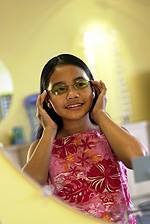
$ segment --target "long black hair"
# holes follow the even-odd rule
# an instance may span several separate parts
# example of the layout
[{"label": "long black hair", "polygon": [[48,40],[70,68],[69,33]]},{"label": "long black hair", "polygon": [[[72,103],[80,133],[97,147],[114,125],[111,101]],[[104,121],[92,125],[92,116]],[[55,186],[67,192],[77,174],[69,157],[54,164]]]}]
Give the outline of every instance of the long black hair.
[{"label": "long black hair", "polygon": [[[45,65],[42,71],[40,81],[40,93],[41,93],[48,88],[51,75],[52,75],[55,70],[56,66],[61,65],[69,64],[77,66],[82,69],[84,70],[84,71],[87,75],[89,79],[90,80],[94,80],[93,76],[90,70],[86,64],[79,58],[73,55],[69,54],[61,54],[59,55],[58,55],[49,60]],[[52,119],[54,120],[58,127],[58,130],[60,130],[63,126],[62,118],[52,109],[54,108],[49,108],[46,103],[45,101],[43,104],[43,107]],[[43,129],[44,128],[40,125],[37,132],[37,136],[38,140],[42,135]],[[95,91],[95,97],[93,100],[93,104],[90,110],[91,111],[97,99],[97,94]],[[91,122],[95,124],[94,120],[90,117]]]}]

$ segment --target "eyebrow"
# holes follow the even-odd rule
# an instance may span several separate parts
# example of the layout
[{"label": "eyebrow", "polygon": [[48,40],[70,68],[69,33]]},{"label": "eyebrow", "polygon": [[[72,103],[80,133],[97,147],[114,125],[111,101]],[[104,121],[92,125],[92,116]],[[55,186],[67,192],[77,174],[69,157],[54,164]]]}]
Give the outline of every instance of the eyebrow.
[{"label": "eyebrow", "polygon": [[[80,76],[78,77],[74,79],[73,78],[73,82],[77,81],[81,79],[86,80],[84,77]],[[67,82],[65,81],[59,81],[61,82],[57,82],[52,85],[52,87],[59,84],[65,84]]]}]

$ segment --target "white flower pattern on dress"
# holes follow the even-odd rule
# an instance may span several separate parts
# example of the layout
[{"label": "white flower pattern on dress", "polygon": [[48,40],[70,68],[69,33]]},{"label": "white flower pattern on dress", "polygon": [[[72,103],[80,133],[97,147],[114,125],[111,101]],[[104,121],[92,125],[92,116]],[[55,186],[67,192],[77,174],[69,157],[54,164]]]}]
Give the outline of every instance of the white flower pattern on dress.
[{"label": "white flower pattern on dress", "polygon": [[[122,224],[124,223],[124,215],[130,207],[131,202],[127,182],[126,169],[123,163],[119,162],[113,152],[104,134],[96,130],[95,130],[74,134],[70,136],[55,140],[53,146],[49,169],[49,178],[51,179],[51,183],[54,187],[54,194],[74,207],[92,215],[113,222],[118,221]],[[129,224],[136,224],[136,221],[134,217],[130,217]]]}]

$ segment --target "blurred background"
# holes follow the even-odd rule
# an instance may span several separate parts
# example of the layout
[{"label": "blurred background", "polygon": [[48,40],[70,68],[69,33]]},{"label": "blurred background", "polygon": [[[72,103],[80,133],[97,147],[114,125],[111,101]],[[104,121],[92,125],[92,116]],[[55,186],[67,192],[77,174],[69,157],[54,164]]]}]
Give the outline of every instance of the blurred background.
[{"label": "blurred background", "polygon": [[60,53],[72,53],[82,58],[89,66],[96,79],[101,79],[105,81],[108,88],[108,105],[107,110],[117,122],[135,122],[145,120],[150,120],[150,103],[149,99],[150,95],[149,87],[150,81],[150,47],[149,40],[150,36],[149,23],[150,16],[149,12],[150,8],[150,2],[147,0],[99,0],[77,1],[58,0],[54,2],[47,0],[37,2],[13,0],[14,1],[0,0],[1,6],[0,25],[1,29],[0,44],[0,123],[0,141],[4,144],[10,144],[11,140],[12,128],[18,126],[23,128],[26,141],[30,141],[31,137],[31,129],[30,124],[24,103],[24,99],[39,92],[39,82],[41,71],[45,63],[52,57]]},{"label": "blurred background", "polygon": [[[0,0],[0,27],[1,31],[0,40],[0,144],[2,149],[11,160],[20,167],[24,164],[29,145],[33,139],[36,131],[37,123],[35,116],[35,103],[39,90],[40,75],[43,67],[50,58],[61,53],[69,53],[74,54],[84,60],[90,68],[96,80],[102,79],[105,82],[108,89],[108,103],[107,110],[114,120],[127,128],[149,148],[150,140],[150,90],[150,31],[149,27],[150,15],[150,0],[144,0],[60,0],[54,1],[48,0],[38,1]],[[129,182],[133,196],[139,195],[139,188],[135,187],[133,177],[131,177]]]}]

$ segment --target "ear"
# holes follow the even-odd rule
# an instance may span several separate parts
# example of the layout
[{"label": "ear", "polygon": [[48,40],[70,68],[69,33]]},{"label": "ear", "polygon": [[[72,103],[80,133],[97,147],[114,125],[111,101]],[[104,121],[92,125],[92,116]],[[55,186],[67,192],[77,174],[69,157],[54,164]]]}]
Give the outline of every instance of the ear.
[{"label": "ear", "polygon": [[52,108],[52,106],[50,102],[48,100],[46,103],[48,107],[48,108]]},{"label": "ear", "polygon": [[49,93],[47,91],[47,95],[45,96],[45,100],[44,100],[47,106],[50,108],[52,107],[50,101]]},{"label": "ear", "polygon": [[95,97],[95,90],[93,86],[92,88],[92,93],[94,99]]},{"label": "ear", "polygon": [[95,90],[91,93],[93,94],[93,98],[95,98]]}]

